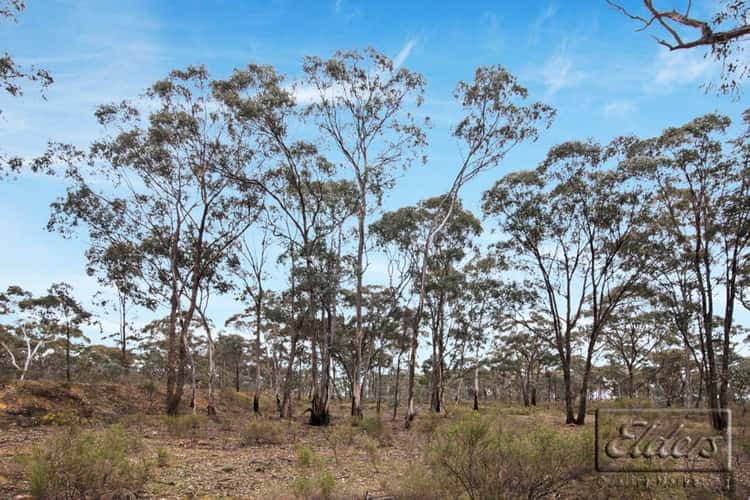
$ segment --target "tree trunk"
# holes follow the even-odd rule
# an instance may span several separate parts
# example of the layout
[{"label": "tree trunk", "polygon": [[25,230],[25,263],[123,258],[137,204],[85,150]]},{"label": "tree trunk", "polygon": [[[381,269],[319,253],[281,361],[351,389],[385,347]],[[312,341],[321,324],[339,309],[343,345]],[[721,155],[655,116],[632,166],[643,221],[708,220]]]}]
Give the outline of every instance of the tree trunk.
[{"label": "tree trunk", "polygon": [[214,417],[217,413],[215,407],[215,380],[216,376],[215,357],[215,346],[208,326],[205,326],[208,337],[208,356],[209,360],[208,387],[208,391],[207,414]]},{"label": "tree trunk", "polygon": [[[259,398],[261,387],[261,329],[262,315],[263,293],[261,277],[258,277],[258,294],[256,300],[256,314],[255,357],[256,368],[255,373],[255,387],[253,399],[253,411],[256,415],[260,414]],[[239,377],[237,383],[237,391],[239,391]]]},{"label": "tree trunk", "polygon": [[361,388],[362,366],[362,351],[364,334],[363,327],[362,304],[363,280],[363,263],[365,236],[366,198],[366,187],[360,182],[360,205],[358,213],[358,237],[356,263],[355,271],[356,277],[355,312],[356,316],[355,333],[355,342],[354,357],[352,379],[352,400],[351,415],[355,417],[363,417],[360,395]]},{"label": "tree trunk", "polygon": [[478,400],[479,388],[479,363],[477,362],[474,368],[474,377],[473,398],[474,400],[473,405],[473,409],[477,411],[479,410]]},{"label": "tree trunk", "polygon": [[562,367],[563,371],[563,380],[565,395],[566,424],[575,424],[574,407],[573,409],[574,399],[572,388],[572,383],[569,362],[564,362]]},{"label": "tree trunk", "polygon": [[68,324],[66,334],[66,347],[65,351],[66,365],[66,379],[69,383],[71,381],[70,364],[70,327]]}]

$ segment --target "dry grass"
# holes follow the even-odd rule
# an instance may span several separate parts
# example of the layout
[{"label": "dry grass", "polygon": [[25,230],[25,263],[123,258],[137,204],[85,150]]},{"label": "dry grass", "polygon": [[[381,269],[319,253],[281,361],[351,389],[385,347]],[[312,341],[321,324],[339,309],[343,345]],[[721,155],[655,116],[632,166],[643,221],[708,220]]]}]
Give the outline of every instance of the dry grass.
[{"label": "dry grass", "polygon": [[[171,420],[156,414],[163,399],[162,387],[157,386],[150,402],[138,385],[103,384],[99,386],[82,384],[62,385],[49,382],[32,382],[21,388],[9,386],[0,392],[0,499],[30,492],[17,458],[29,454],[33,446],[65,430],[66,425],[40,425],[44,413],[67,414],[84,403],[93,410],[85,428],[101,429],[118,420],[128,432],[142,437],[146,455],[158,462],[151,479],[144,487],[147,497],[266,498],[295,498],[295,491],[341,498],[364,498],[365,493],[387,495],[400,491],[408,498],[436,498],[456,485],[443,484],[439,475],[429,474],[429,451],[449,427],[473,414],[469,406],[450,406],[446,415],[434,415],[425,409],[409,431],[405,430],[402,418],[392,422],[390,411],[377,418],[374,407],[365,407],[365,418],[357,428],[350,425],[348,401],[331,401],[332,424],[326,428],[308,426],[303,412],[308,406],[305,401],[294,401],[296,418],[289,422],[276,417],[274,400],[266,395],[261,400],[262,417],[252,417],[252,394],[227,390],[219,391],[217,403],[218,419],[210,419],[202,415]],[[483,402],[479,414],[521,434],[543,425],[557,433],[577,432],[564,424],[561,407],[528,408]],[[737,461],[735,476],[738,495],[747,495],[750,488],[750,412],[743,417],[736,412],[734,429]],[[591,470],[565,487],[561,497],[574,497],[583,490],[589,498],[603,498],[616,493],[619,497],[649,498],[648,493],[600,484],[599,476]],[[692,490],[660,490],[656,497],[718,498],[713,480],[709,478],[705,486]],[[310,450],[316,465],[301,472],[298,454],[300,449]],[[252,421],[262,422],[251,429],[251,446],[243,446],[243,433]],[[272,443],[265,444],[265,426],[273,430]],[[198,409],[205,409],[205,394],[200,393]],[[191,409],[184,406],[183,414],[190,415]],[[590,417],[587,427],[594,424]]]}]

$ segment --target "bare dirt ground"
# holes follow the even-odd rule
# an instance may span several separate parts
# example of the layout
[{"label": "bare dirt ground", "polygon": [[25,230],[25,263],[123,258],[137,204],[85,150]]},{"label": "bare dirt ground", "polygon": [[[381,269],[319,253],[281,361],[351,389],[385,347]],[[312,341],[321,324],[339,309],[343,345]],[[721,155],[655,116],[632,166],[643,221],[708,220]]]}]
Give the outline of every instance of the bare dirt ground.
[{"label": "bare dirt ground", "polygon": [[[46,439],[64,430],[72,422],[85,428],[102,428],[117,422],[129,433],[141,437],[146,455],[154,457],[161,453],[166,459],[162,466],[153,466],[151,478],[141,495],[145,498],[294,498],[294,482],[300,474],[296,451],[302,446],[312,449],[335,479],[335,498],[386,497],[396,491],[410,469],[421,464],[424,445],[443,419],[425,417],[407,432],[401,418],[391,421],[391,410],[384,407],[382,416],[386,429],[374,455],[364,429],[352,428],[350,440],[344,443],[332,434],[333,430],[351,427],[348,401],[332,402],[333,421],[329,428],[311,427],[305,423],[305,401],[295,401],[296,420],[280,421],[272,411],[275,405],[270,399],[261,399],[261,408],[267,410],[263,418],[283,430],[279,444],[242,445],[241,430],[252,417],[252,404],[250,395],[225,390],[220,393],[217,420],[199,416],[188,426],[177,426],[159,413],[163,394],[132,385],[106,384],[62,384],[50,382],[27,382],[22,386],[8,386],[0,390],[0,499],[27,498],[29,486],[24,477],[21,458]],[[750,458],[746,454],[747,444],[743,425],[750,419],[737,417],[735,427],[735,471],[737,498],[750,498]],[[530,411],[524,408],[493,405],[510,421],[533,419],[556,425],[563,429],[561,412],[555,408]],[[591,487],[597,479],[592,472],[592,477],[569,485],[564,496],[572,498],[604,498]],[[628,491],[615,488],[617,495],[626,498],[661,498],[658,494],[645,490]],[[721,498],[721,494],[710,494],[708,489],[682,495],[697,498]],[[375,415],[375,408],[367,408],[366,415]],[[198,408],[205,407],[204,401],[199,399]],[[188,407],[182,413],[192,413]]]}]

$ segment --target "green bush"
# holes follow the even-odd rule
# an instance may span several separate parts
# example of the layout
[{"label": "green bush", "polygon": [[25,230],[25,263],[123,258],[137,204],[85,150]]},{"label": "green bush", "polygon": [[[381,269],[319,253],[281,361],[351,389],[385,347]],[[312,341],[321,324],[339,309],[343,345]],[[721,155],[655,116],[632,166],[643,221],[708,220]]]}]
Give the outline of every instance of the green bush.
[{"label": "green bush", "polygon": [[297,497],[306,498],[320,498],[327,499],[332,498],[336,483],[334,477],[330,472],[326,470],[323,459],[307,446],[297,444],[296,448],[297,464],[297,475],[292,485],[292,489]]},{"label": "green bush", "polygon": [[369,437],[377,440],[382,447],[388,445],[392,444],[391,427],[385,424],[378,416],[364,418],[361,425]]},{"label": "green bush", "polygon": [[365,437],[363,444],[368,455],[368,457],[376,472],[378,470],[379,457],[378,446],[378,442],[370,437]]},{"label": "green bush", "polygon": [[156,451],[156,463],[158,467],[167,467],[169,464],[170,458],[168,450],[162,447],[158,447]]},{"label": "green bush", "polygon": [[413,425],[418,432],[428,437],[432,437],[434,435],[444,419],[440,414],[430,411],[416,416]]},{"label": "green bush", "polygon": [[593,445],[590,432],[586,429],[567,429],[555,430],[547,426],[539,425],[513,432],[506,431],[495,420],[475,415],[457,421],[448,427],[446,432],[437,434],[427,449],[427,462],[433,478],[442,475],[453,479],[456,488],[470,498],[491,498],[499,495],[505,498],[540,498],[556,494],[565,483],[580,477],[590,470]]},{"label": "green bush", "polygon": [[164,419],[168,434],[174,437],[196,439],[202,437],[206,434],[206,430],[208,426],[208,418],[204,416],[188,414],[177,416],[166,416]]},{"label": "green bush", "polygon": [[330,446],[333,453],[336,464],[339,464],[339,452],[341,449],[354,444],[357,430],[349,425],[339,425],[337,426],[331,426],[325,436],[327,441]]},{"label": "green bush", "polygon": [[168,434],[173,437],[182,438],[198,439],[206,435],[206,431],[209,425],[208,417],[201,415],[190,415],[183,415],[173,416],[169,415],[164,417],[164,422],[166,426]]},{"label": "green bush", "polygon": [[313,478],[314,482],[317,487],[319,497],[325,499],[332,499],[336,484],[334,476],[328,470],[320,469]]},{"label": "green bush", "polygon": [[310,447],[297,444],[296,449],[297,465],[301,468],[308,468],[312,465],[316,458],[314,453]]},{"label": "green bush", "polygon": [[98,432],[82,432],[74,427],[69,428],[66,432],[33,449],[25,468],[26,477],[30,485],[31,495],[37,499],[62,498],[119,498],[135,496],[148,479],[152,464],[144,458],[143,449],[139,442],[131,437],[119,425],[112,428]]},{"label": "green bush", "polygon": [[240,444],[243,446],[249,446],[267,444],[280,444],[284,442],[284,431],[280,424],[266,420],[254,419],[247,423],[240,433]]},{"label": "green bush", "polygon": [[42,417],[41,422],[44,425],[67,426],[71,426],[75,425],[79,423],[79,418],[76,414],[69,412],[61,412],[57,413],[53,412],[49,412]]}]

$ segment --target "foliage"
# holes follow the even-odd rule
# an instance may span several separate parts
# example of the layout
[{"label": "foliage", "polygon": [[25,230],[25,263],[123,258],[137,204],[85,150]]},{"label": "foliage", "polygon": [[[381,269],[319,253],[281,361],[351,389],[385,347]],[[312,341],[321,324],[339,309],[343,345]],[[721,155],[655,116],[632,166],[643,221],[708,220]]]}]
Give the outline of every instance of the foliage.
[{"label": "foliage", "polygon": [[369,417],[366,417],[362,420],[361,427],[366,433],[370,437],[377,440],[382,445],[386,445],[391,443],[392,439],[390,426],[385,424],[379,416],[373,416]]},{"label": "foliage", "polygon": [[292,489],[298,497],[305,498],[320,498],[327,499],[332,498],[336,484],[334,475],[327,470],[323,461],[311,448],[303,445],[296,445],[296,453],[297,475],[292,485]]},{"label": "foliage", "polygon": [[71,412],[50,412],[42,416],[41,423],[45,425],[64,426],[70,426],[74,425],[79,424],[79,417],[75,414]]},{"label": "foliage", "polygon": [[208,425],[209,421],[207,417],[203,416],[188,414],[189,415],[172,416],[168,415],[163,417],[163,422],[165,423],[168,434],[174,437],[196,439],[204,435]]},{"label": "foliage", "polygon": [[497,420],[473,414],[452,424],[429,445],[426,454],[429,471],[433,476],[447,476],[452,478],[457,488],[470,498],[493,498],[500,495],[506,498],[540,498],[558,493],[566,482],[582,476],[589,471],[593,446],[588,430],[582,429],[558,431],[543,425],[511,431],[503,429]]},{"label": "foliage", "polygon": [[159,467],[166,467],[169,465],[170,457],[169,453],[167,449],[162,447],[156,448],[156,465]]},{"label": "foliage", "polygon": [[130,436],[118,425],[103,431],[85,433],[75,428],[71,428],[66,432],[53,438],[43,445],[34,448],[26,466],[26,477],[30,484],[32,496],[37,499],[58,498],[92,498],[136,496],[150,476],[151,463],[144,458],[142,448],[139,442]]},{"label": "foliage", "polygon": [[253,419],[245,425],[241,432],[240,439],[241,446],[250,446],[266,444],[280,444],[285,441],[285,433],[282,425],[273,421],[260,419]]}]

